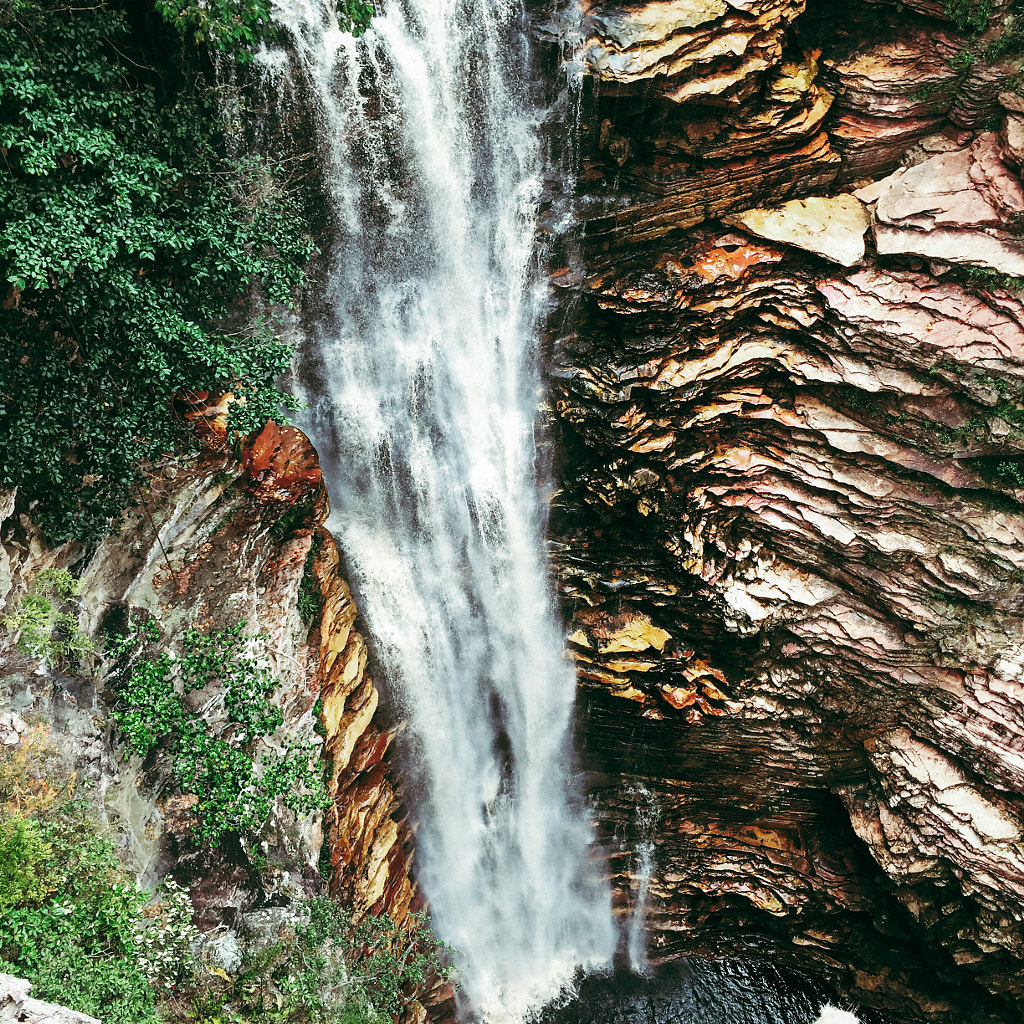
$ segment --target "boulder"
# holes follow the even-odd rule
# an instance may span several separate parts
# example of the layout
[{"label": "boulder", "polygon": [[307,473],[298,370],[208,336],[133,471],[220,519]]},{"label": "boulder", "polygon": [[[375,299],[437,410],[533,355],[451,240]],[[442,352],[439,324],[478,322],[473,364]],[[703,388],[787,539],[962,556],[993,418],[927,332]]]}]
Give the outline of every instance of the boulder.
[{"label": "boulder", "polygon": [[32,998],[29,994],[33,987],[28,981],[8,974],[0,973],[0,1023],[5,1024],[102,1024],[96,1018],[55,1004]]},{"label": "boulder", "polygon": [[756,236],[800,248],[844,266],[852,266],[862,261],[865,253],[864,237],[870,225],[870,219],[863,203],[852,194],[794,200],[777,207],[755,209],[723,217],[725,223],[741,228]]}]

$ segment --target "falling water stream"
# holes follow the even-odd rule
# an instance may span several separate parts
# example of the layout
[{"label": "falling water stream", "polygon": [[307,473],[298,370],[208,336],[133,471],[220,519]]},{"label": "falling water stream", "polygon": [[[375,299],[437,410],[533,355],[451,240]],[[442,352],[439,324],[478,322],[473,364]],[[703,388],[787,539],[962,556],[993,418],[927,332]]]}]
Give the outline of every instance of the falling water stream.
[{"label": "falling water stream", "polygon": [[631,787],[627,792],[635,801],[634,823],[635,827],[635,852],[636,862],[634,872],[636,893],[627,933],[627,953],[631,971],[640,976],[650,976],[651,970],[647,955],[647,939],[645,918],[651,878],[655,868],[655,843],[656,831],[661,819],[661,811],[655,795],[641,783]]},{"label": "falling water stream", "polygon": [[318,153],[332,222],[324,314],[310,334],[305,372],[306,427],[322,456],[334,510],[329,525],[341,542],[391,699],[409,722],[419,871],[436,931],[461,952],[464,990],[474,1011],[489,1021],[518,1020],[553,997],[579,968],[608,962],[614,941],[608,889],[590,860],[590,827],[575,793],[569,754],[575,686],[548,580],[534,430],[540,383],[537,342],[540,290],[531,262],[541,171],[540,112],[530,96],[528,36],[516,24],[521,12],[510,0],[388,0],[365,38],[354,41],[319,0],[280,0],[276,15],[291,44],[262,55],[270,81],[304,96],[316,107]]}]

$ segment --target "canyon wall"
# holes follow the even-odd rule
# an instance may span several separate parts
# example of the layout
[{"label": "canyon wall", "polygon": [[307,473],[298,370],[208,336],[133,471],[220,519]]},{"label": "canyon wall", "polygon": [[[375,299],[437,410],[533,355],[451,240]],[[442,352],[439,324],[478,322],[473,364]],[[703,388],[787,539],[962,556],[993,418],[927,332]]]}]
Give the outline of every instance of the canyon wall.
[{"label": "canyon wall", "polygon": [[[575,225],[553,279],[561,298],[548,326],[562,489],[554,516],[557,559],[583,691],[579,742],[611,861],[620,915],[643,913],[653,961],[695,952],[765,954],[826,972],[846,995],[901,1020],[1004,1023],[1024,1013],[1024,685],[1024,308],[1016,291],[1024,272],[1021,110],[1010,5],[991,3],[987,29],[959,32],[940,2],[677,0],[618,6],[591,0],[577,61],[587,69]],[[645,832],[654,834],[653,870],[643,908],[637,905]]]}]

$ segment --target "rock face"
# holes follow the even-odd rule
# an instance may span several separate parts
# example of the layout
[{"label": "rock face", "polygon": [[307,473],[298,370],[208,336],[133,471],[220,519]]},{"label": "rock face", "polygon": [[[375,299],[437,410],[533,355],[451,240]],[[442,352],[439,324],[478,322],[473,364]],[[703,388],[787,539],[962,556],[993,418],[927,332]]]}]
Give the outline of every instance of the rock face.
[{"label": "rock face", "polygon": [[1024,195],[1019,178],[1006,165],[997,135],[990,133],[979,136],[969,147],[942,153],[891,176],[877,186],[875,239],[879,255],[913,255],[991,269],[1012,276],[1024,276],[1024,241],[1018,236],[1024,214]]},{"label": "rock face", "polygon": [[[378,695],[366,670],[366,648],[354,626],[356,610],[339,569],[338,549],[322,525],[329,508],[316,453],[302,433],[270,423],[236,455],[228,452],[217,429],[217,409],[211,404],[204,415],[211,447],[196,459],[170,463],[153,473],[138,505],[118,531],[89,552],[75,545],[48,546],[12,499],[3,503],[0,591],[9,609],[44,566],[71,566],[81,577],[80,628],[98,644],[106,629],[123,629],[127,615],[153,617],[168,649],[177,650],[185,628],[222,629],[243,620],[282,686],[273,695],[285,722],[267,741],[268,752],[295,744],[325,751],[332,804],[325,814],[299,819],[279,800],[258,840],[208,854],[190,845],[188,804],[150,763],[123,762],[119,740],[107,717],[116,696],[97,656],[92,677],[59,672],[19,654],[6,632],[0,676],[0,743],[19,742],[21,715],[42,716],[82,778],[92,782],[98,810],[117,826],[141,884],[154,887],[169,872],[190,889],[200,927],[248,931],[263,907],[324,889],[323,869],[330,887],[359,917],[366,913],[388,914],[400,924],[414,907],[415,891],[409,877],[411,831],[395,819],[401,812],[387,757],[391,736],[375,716]],[[222,695],[213,694],[204,702],[203,717],[215,728],[225,717]]]},{"label": "rock face", "polygon": [[[563,489],[554,519],[560,575],[584,697],[580,740],[624,918],[642,911],[655,961],[695,952],[760,952],[827,972],[846,995],[903,1021],[1004,1023],[1024,1015],[1024,688],[1024,305],[1006,277],[1021,276],[1020,98],[1004,91],[1009,72],[994,54],[1005,6],[993,3],[990,28],[976,37],[959,36],[939,4],[920,1],[899,12],[890,4],[749,5],[743,14],[757,46],[728,51],[734,5],[590,5],[594,31],[586,55],[596,79],[581,181],[580,239],[567,273],[554,276],[565,297],[550,325]],[[785,94],[805,110],[824,104],[811,136],[797,144],[772,98]],[[654,865],[644,908],[638,908],[640,856],[654,807]],[[713,67],[732,83],[712,93],[710,69],[688,54],[711,51],[713,35],[725,56]],[[772,171],[809,144],[819,153],[814,172]],[[763,136],[749,152],[747,128],[762,117]]]},{"label": "rock face", "polygon": [[804,249],[835,263],[852,266],[861,262],[865,254],[865,235],[869,226],[869,220],[863,203],[853,195],[843,194],[833,197],[813,197],[802,200],[794,200],[772,209],[756,209],[722,218],[725,223],[741,228],[753,235]]}]

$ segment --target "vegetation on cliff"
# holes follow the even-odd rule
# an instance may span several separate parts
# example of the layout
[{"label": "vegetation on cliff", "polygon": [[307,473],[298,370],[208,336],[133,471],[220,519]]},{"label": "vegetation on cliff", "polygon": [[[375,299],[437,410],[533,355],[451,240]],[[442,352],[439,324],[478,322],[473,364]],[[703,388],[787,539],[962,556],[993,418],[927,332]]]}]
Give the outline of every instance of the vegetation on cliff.
[{"label": "vegetation on cliff", "polygon": [[[231,53],[244,62],[250,59],[251,47],[276,38],[269,0],[156,0],[156,6],[166,19],[182,31],[192,35],[196,43],[205,43],[219,50]],[[350,30],[357,35],[361,34],[369,27],[374,11],[373,3],[362,0],[338,0],[336,10],[341,28]]]},{"label": "vegetation on cliff", "polygon": [[233,428],[252,429],[291,401],[273,383],[289,365],[292,351],[267,313],[294,301],[313,247],[281,171],[265,159],[229,159],[223,110],[207,59],[189,43],[178,42],[155,11],[114,1],[69,6],[59,0],[0,0],[0,276],[0,334],[5,342],[0,351],[0,486],[19,486],[23,500],[52,539],[94,537],[128,504],[145,463],[194,446],[180,401],[195,393],[230,390],[242,401],[234,404]]},{"label": "vegetation on cliff", "polygon": [[[184,793],[195,797],[193,839],[198,843],[217,846],[225,834],[254,835],[265,823],[278,796],[296,813],[308,813],[323,807],[327,799],[315,750],[298,748],[274,756],[257,753],[258,742],[273,735],[283,722],[282,710],[268,699],[280,684],[252,652],[253,638],[244,635],[244,621],[231,628],[206,634],[192,628],[184,633],[182,657],[176,658],[159,649],[135,660],[120,690],[118,708],[112,716],[125,741],[126,753],[146,758],[160,749],[171,757],[171,774]],[[198,716],[185,704],[190,694],[213,687],[222,687],[227,717],[225,729],[213,730],[207,716]],[[159,640],[159,632],[149,623],[150,631],[141,630],[121,640],[117,647],[122,657],[136,648],[142,640]]]},{"label": "vegetation on cliff", "polygon": [[222,1024],[304,1022],[327,1024],[384,1024],[401,1010],[410,990],[427,976],[448,977],[449,956],[419,917],[400,930],[386,917],[369,915],[356,925],[343,909],[326,897],[297,901],[292,924],[269,942],[246,950],[230,973],[204,957],[186,889],[168,881],[155,896],[138,886],[124,866],[109,832],[90,813],[88,802],[76,793],[75,777],[39,726],[15,748],[0,748],[0,969],[31,980],[35,995],[98,1017],[106,1024],[152,1024],[169,1019]]}]

